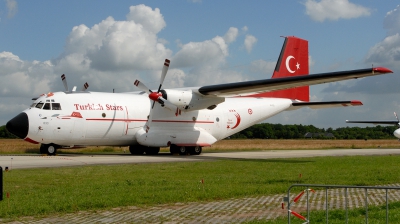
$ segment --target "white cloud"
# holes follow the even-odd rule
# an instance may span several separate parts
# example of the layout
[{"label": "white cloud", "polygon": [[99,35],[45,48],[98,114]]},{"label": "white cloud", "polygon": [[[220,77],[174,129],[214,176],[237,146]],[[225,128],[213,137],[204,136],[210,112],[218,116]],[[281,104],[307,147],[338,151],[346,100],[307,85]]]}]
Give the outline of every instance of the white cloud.
[{"label": "white cloud", "polygon": [[160,9],[156,8],[153,10],[149,7],[142,4],[141,5],[133,6],[130,7],[130,12],[126,17],[128,21],[133,21],[138,24],[142,24],[143,28],[148,30],[152,33],[157,33],[161,31],[166,25],[166,24],[162,15],[160,12]]},{"label": "white cloud", "polygon": [[246,35],[244,42],[245,48],[248,53],[250,53],[251,52],[254,45],[257,41],[257,38],[253,37],[255,36],[250,35]]},{"label": "white cloud", "polygon": [[272,62],[263,60],[255,60],[257,61],[253,61],[250,66],[250,71],[257,73],[268,74],[273,74],[274,68],[275,70],[276,62]]},{"label": "white cloud", "polygon": [[16,1],[17,0],[6,0],[6,4],[8,12],[8,18],[10,18],[14,17],[18,10],[18,5]]},{"label": "white cloud", "polygon": [[400,5],[399,5],[393,10],[389,11],[386,15],[384,22],[384,28],[387,29],[388,35],[393,35],[400,32]]},{"label": "white cloud", "polygon": [[362,93],[371,97],[377,95],[398,93],[398,83],[400,83],[400,77],[396,73],[400,72],[400,21],[395,21],[399,18],[399,5],[396,9],[389,11],[386,15],[384,23],[385,28],[388,30],[388,36],[374,46],[370,48],[364,59],[364,63],[369,66],[379,67],[383,66],[392,70],[396,74],[390,74],[382,76],[374,77],[358,80],[357,82],[353,81],[346,81],[329,85],[328,87],[324,89],[324,92],[329,93],[337,92],[346,93],[352,93],[352,95],[356,93]]},{"label": "white cloud", "polygon": [[205,66],[210,66],[217,67],[225,62],[225,59],[229,54],[228,44],[233,42],[236,38],[237,34],[237,28],[231,27],[224,36],[224,38],[217,36],[210,40],[206,40],[202,42],[190,42],[186,44],[179,43],[181,46],[181,50],[177,52],[173,58],[174,67],[182,67]]},{"label": "white cloud", "polygon": [[384,22],[384,27],[387,31],[388,36],[371,48],[365,58],[365,63],[372,64],[382,66],[386,66],[395,71],[400,71],[400,7],[399,5],[393,10],[389,11],[386,15]]},{"label": "white cloud", "polygon": [[0,83],[0,92],[2,96],[7,97],[13,97],[17,96],[32,97],[37,96],[50,90],[50,85],[53,80],[53,71],[52,64],[48,61],[44,62],[32,61],[34,62],[23,61],[19,59],[19,57],[9,52],[0,52],[0,77],[2,81]]},{"label": "white cloud", "polygon": [[[89,82],[89,91],[101,91],[112,92],[113,88],[117,92],[137,91],[133,84],[135,79],[139,79],[150,88],[158,88],[162,66],[165,58],[171,59],[171,66],[163,86],[169,88],[241,81],[247,80],[242,72],[226,69],[226,59],[229,55],[229,45],[236,41],[238,34],[238,28],[230,27],[227,32],[223,35],[199,42],[182,43],[177,41],[181,48],[175,55],[165,46],[169,41],[158,37],[158,32],[167,26],[159,10],[142,5],[131,7],[125,21],[116,21],[113,17],[109,17],[90,27],[83,24],[73,27],[66,40],[64,50],[57,58],[50,61],[25,61],[10,52],[0,52],[0,84],[1,102],[9,102],[5,99],[18,98],[21,103],[23,98],[29,105],[31,98],[47,92],[65,90],[59,77],[64,73],[67,77],[69,89],[76,85],[80,89],[84,82]],[[21,106],[15,106],[15,114],[22,110]],[[248,44],[249,50],[255,42],[255,38]],[[5,110],[0,108],[0,112]]]},{"label": "white cloud", "polygon": [[306,0],[305,4],[306,8],[306,14],[310,16],[314,20],[320,22],[327,20],[331,20],[348,19],[357,18],[363,16],[368,16],[371,14],[371,10],[365,7],[351,3],[347,0],[323,0],[319,1],[313,0]]},{"label": "white cloud", "polygon": [[230,43],[231,43],[235,41],[238,34],[238,29],[234,27],[230,27],[228,31],[224,36],[224,41],[229,44]]}]

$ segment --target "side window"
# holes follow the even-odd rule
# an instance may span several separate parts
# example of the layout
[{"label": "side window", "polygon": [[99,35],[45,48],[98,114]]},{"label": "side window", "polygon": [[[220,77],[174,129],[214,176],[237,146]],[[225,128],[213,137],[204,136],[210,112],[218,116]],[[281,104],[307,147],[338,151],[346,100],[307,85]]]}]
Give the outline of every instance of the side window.
[{"label": "side window", "polygon": [[38,102],[40,103],[37,103],[35,107],[41,109],[42,108],[44,103],[42,102]]},{"label": "side window", "polygon": [[50,103],[46,103],[43,108],[43,110],[50,110],[51,108],[51,107]]},{"label": "side window", "polygon": [[61,108],[60,103],[52,103],[52,110],[61,110]]}]

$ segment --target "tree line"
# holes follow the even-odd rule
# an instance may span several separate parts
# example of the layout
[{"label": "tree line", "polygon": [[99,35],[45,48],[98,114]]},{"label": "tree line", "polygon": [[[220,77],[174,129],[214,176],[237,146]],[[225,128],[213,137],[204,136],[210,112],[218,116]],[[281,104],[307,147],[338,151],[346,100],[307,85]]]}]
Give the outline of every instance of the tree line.
[{"label": "tree line", "polygon": [[2,126],[0,126],[0,138],[4,138],[2,139],[7,138],[5,139],[19,138],[7,131],[7,130],[5,125]]},{"label": "tree line", "polygon": [[[306,138],[305,133],[332,133],[335,139],[394,139],[393,132],[398,128],[395,126],[379,126],[361,128],[359,127],[343,127],[335,129],[330,128],[326,129],[322,128],[318,128],[312,125],[287,125],[277,124],[263,123],[254,125],[235,134],[229,137],[232,139],[297,139]],[[4,126],[0,126],[0,138],[19,138],[7,131],[4,124]],[[323,139],[328,138],[323,135],[313,138]]]},{"label": "tree line", "polygon": [[[312,125],[287,125],[277,124],[263,123],[254,125],[235,134],[229,137],[232,139],[295,139],[307,138],[305,136],[306,133],[332,133],[335,139],[395,139],[393,132],[398,128],[395,126],[379,126],[361,128],[359,127],[343,127],[335,129],[330,128],[326,129],[322,128],[318,128]],[[327,138],[325,135],[320,135],[317,137],[312,137],[315,138],[322,139]]]}]

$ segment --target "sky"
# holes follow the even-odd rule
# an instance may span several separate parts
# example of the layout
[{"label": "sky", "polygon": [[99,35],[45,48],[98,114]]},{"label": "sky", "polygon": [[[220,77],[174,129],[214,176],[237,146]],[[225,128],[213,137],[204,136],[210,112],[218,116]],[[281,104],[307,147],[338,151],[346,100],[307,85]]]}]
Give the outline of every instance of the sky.
[{"label": "sky", "polygon": [[88,81],[90,91],[115,92],[139,91],[133,84],[137,78],[152,88],[157,88],[164,59],[171,58],[171,64],[163,88],[171,88],[208,85],[270,78],[272,74],[284,40],[281,36],[296,36],[309,41],[309,61],[311,74],[382,66],[394,70],[392,74],[311,86],[310,91],[310,101],[361,100],[364,106],[313,110],[308,108],[284,112],[265,121],[271,123],[313,125],[320,128],[355,126],[366,126],[358,124],[347,124],[344,120],[395,120],[394,112],[400,113],[400,10],[399,1],[391,0],[376,1],[372,0],[293,0],[271,1],[258,0],[248,1],[226,0],[214,1],[208,0],[144,1],[125,0],[113,1],[72,1],[60,0],[56,1],[0,0],[0,126],[28,107],[32,103],[31,99],[43,93],[65,90],[59,76],[66,74],[69,86],[81,86]]}]

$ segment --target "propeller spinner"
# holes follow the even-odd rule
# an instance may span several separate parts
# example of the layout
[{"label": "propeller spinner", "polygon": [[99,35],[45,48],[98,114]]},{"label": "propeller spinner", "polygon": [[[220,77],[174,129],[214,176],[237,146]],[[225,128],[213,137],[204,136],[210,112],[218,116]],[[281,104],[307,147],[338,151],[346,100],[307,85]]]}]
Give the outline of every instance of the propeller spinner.
[{"label": "propeller spinner", "polygon": [[161,88],[166,76],[169,67],[170,61],[169,59],[165,59],[165,60],[161,75],[160,84],[158,88],[157,92],[153,92],[144,84],[138,80],[135,81],[134,84],[136,86],[140,89],[148,94],[150,99],[154,101],[152,107],[153,110],[155,103],[156,102],[160,103],[161,106],[171,110],[175,112],[175,111],[179,110],[178,107],[162,97],[162,93],[160,92]]}]

